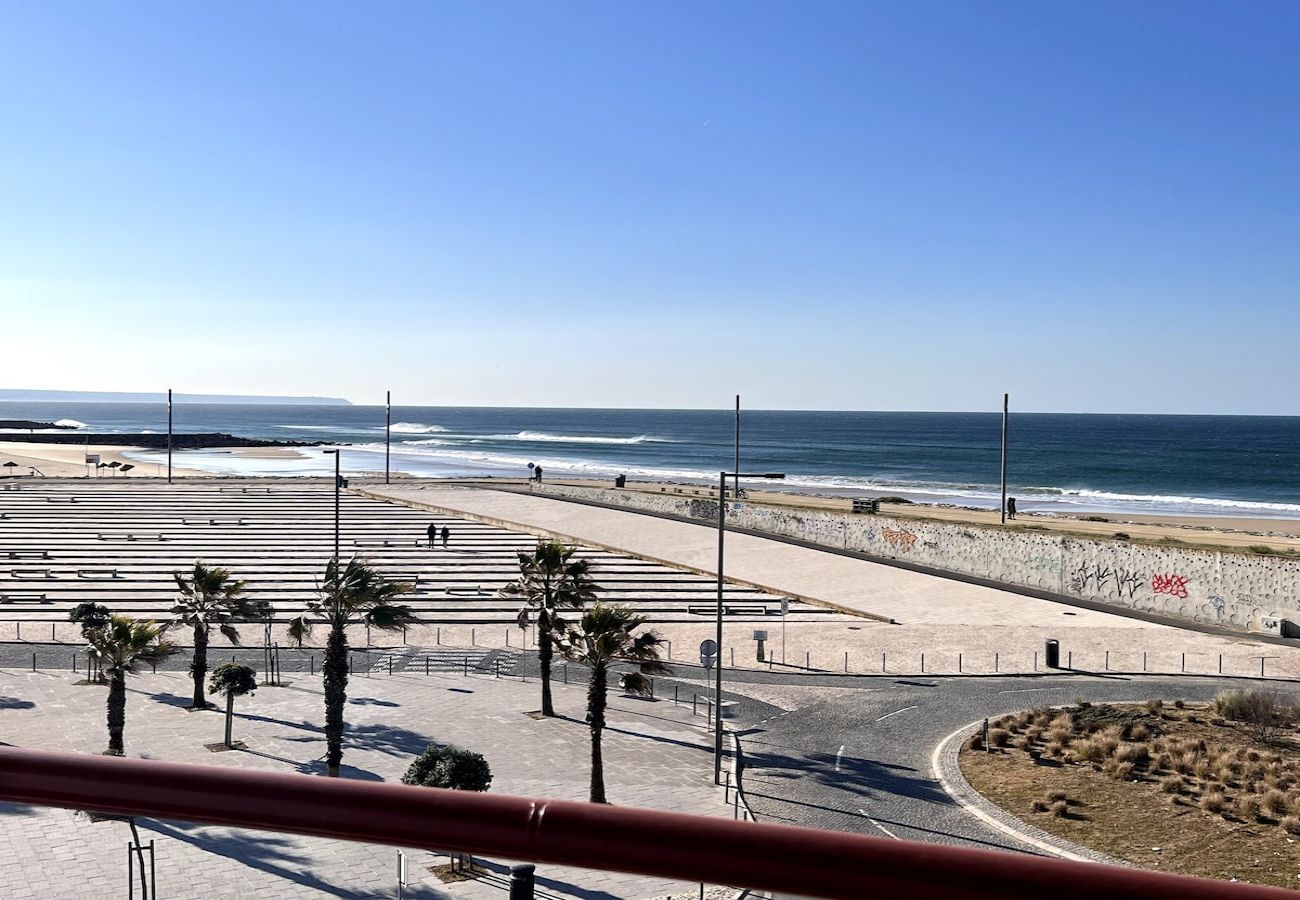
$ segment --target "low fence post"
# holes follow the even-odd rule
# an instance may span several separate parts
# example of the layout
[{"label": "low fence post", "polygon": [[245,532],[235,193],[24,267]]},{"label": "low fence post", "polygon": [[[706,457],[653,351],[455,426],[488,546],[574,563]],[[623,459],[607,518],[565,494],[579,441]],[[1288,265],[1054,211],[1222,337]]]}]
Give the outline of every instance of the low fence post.
[{"label": "low fence post", "polygon": [[959,652],[958,657],[958,668],[959,674],[963,672],[963,654]]},{"label": "low fence post", "polygon": [[309,655],[309,674],[314,676],[314,655]]},{"label": "low fence post", "polygon": [[920,669],[923,674],[926,670],[925,663],[925,655],[923,651],[920,655]]},{"label": "low fence post", "polygon": [[33,651],[32,656],[32,671],[35,672],[37,671],[37,653]]},{"label": "low fence post", "polygon": [[1109,672],[1109,650],[1105,650],[1105,658],[1104,669]]},{"label": "low fence post", "polygon": [[846,651],[844,654],[844,672],[847,674],[849,670],[848,652]]},{"label": "low fence post", "polygon": [[995,673],[998,673],[1000,671],[999,666],[999,654],[995,650],[995,663],[994,667],[995,669]]},{"label": "low fence post", "polygon": [[1186,672],[1185,661],[1186,654],[1184,651],[1181,655],[1180,671],[1184,673]]}]

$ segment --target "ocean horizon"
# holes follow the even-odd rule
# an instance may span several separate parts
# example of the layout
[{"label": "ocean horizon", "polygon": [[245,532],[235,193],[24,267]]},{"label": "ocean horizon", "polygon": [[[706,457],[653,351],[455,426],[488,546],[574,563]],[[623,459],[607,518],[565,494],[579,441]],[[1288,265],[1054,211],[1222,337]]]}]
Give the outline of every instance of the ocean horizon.
[{"label": "ocean horizon", "polygon": [[[1065,514],[1098,512],[1275,517],[1300,517],[1300,417],[1125,414],[1012,413],[1007,484],[1022,510]],[[437,407],[393,407],[392,471],[423,477],[526,477],[531,462],[555,478],[606,477],[708,483],[733,466],[734,411]],[[994,508],[998,507],[1001,413],[941,412],[844,412],[749,410],[741,418],[741,465],[744,470],[785,472],[784,482],[751,481],[751,486],[861,496],[898,495],[919,502]],[[381,406],[259,404],[178,404],[175,409],[176,432],[225,432],[242,437],[325,442],[343,449],[343,466],[352,473],[384,471],[385,409]],[[0,418],[59,422],[87,433],[105,434],[167,431],[165,403],[0,402]],[[332,458],[305,447],[301,459],[251,459],[223,451],[178,451],[175,465],[229,475],[321,475],[333,468]],[[166,453],[141,450],[128,454],[140,463],[159,463]]]}]

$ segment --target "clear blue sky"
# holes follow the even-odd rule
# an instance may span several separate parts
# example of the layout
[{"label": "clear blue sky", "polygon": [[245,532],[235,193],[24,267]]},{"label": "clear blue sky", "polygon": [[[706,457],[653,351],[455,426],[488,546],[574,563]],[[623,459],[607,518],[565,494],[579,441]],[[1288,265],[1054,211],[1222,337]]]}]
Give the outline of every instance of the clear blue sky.
[{"label": "clear blue sky", "polygon": [[995,409],[1005,389],[1023,410],[1300,413],[1296,380],[1300,317],[1300,3],[1171,2],[521,3],[22,3],[0,4],[0,387],[332,394],[375,403],[389,386],[404,403],[583,406],[722,406],[738,390],[754,408]]}]

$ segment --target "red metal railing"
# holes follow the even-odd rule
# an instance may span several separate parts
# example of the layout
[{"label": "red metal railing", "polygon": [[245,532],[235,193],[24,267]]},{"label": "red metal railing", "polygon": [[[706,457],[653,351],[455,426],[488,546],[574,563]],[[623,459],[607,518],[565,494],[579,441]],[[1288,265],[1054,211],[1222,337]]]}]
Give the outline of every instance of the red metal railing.
[{"label": "red metal railing", "polygon": [[1289,891],[1013,854],[891,840],[841,833],[583,803],[453,791],[351,780],[0,747],[0,799],[37,805],[94,810],[301,834],[405,847],[463,851],[521,860],[639,873],[696,882],[736,885],[829,898],[935,897],[998,900],[1024,895],[1054,900],[1170,897],[1180,900],[1246,900],[1296,897]]}]

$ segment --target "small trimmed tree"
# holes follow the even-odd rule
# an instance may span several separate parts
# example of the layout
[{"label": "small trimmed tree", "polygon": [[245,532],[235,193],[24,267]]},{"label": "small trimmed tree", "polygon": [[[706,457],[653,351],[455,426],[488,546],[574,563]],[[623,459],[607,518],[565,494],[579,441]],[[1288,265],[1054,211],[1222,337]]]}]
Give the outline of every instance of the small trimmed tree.
[{"label": "small trimmed tree", "polygon": [[233,748],[232,734],[233,728],[233,709],[235,697],[255,693],[258,684],[255,671],[249,666],[236,663],[223,663],[213,669],[208,684],[208,690],[213,693],[224,694],[226,698],[225,731],[224,743],[227,748]]},{"label": "small trimmed tree", "polygon": [[111,611],[102,604],[91,602],[84,602],[76,605],[69,614],[69,621],[80,624],[83,637],[86,637],[89,631],[106,626],[110,622]]},{"label": "small trimmed tree", "polygon": [[473,791],[485,791],[490,788],[492,777],[490,766],[481,754],[448,745],[430,744],[426,751],[413,761],[402,779],[402,784]]}]

